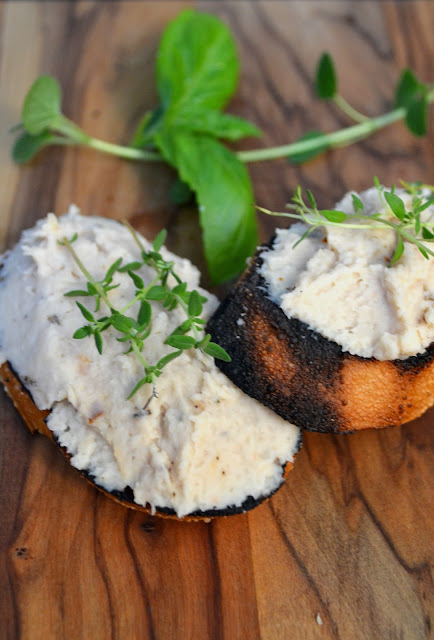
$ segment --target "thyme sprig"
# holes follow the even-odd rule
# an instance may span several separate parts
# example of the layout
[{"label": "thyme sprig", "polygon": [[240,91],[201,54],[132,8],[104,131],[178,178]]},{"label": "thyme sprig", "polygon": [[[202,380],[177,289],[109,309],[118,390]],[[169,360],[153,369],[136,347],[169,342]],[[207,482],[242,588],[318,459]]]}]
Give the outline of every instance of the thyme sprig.
[{"label": "thyme sprig", "polygon": [[[68,297],[92,297],[96,303],[93,311],[76,300],[77,306],[87,323],[75,331],[72,338],[81,339],[92,336],[99,354],[103,353],[103,342],[102,333],[112,326],[121,336],[117,340],[130,346],[124,354],[134,353],[144,369],[144,375],[136,384],[128,396],[128,400],[145,384],[152,384],[152,393],[145,405],[146,409],[153,397],[157,397],[156,382],[167,364],[181,355],[183,351],[193,348],[198,349],[215,358],[229,362],[231,358],[223,348],[212,342],[210,334],[203,335],[203,329],[206,322],[201,316],[204,302],[208,299],[195,290],[188,290],[187,285],[174,270],[174,262],[165,260],[160,252],[166,236],[166,230],[161,231],[153,241],[152,250],[146,250],[133,228],[125,221],[140,251],[140,259],[126,264],[119,258],[108,268],[102,280],[96,280],[82,262],[72,245],[77,239],[77,234],[68,240],[65,236],[59,243],[68,250],[76,264],[87,279],[86,289],[71,290],[64,295]],[[152,331],[152,308],[150,301],[160,302],[169,312],[180,306],[187,318],[164,339],[164,344],[175,349],[159,359],[156,364],[150,364],[143,355],[144,344]],[[108,294],[121,284],[112,284],[115,273],[126,273],[132,280],[136,289],[134,297],[120,309],[115,307]],[[146,285],[138,272],[145,266],[151,267],[156,273],[154,278]],[[93,315],[99,311],[103,301],[110,314],[97,318]],[[137,316],[125,315],[137,302],[139,306]],[[176,284],[172,287],[169,280],[170,276],[174,279]]]},{"label": "thyme sprig", "polygon": [[379,183],[378,178],[374,178],[374,183],[376,187],[381,201],[385,207],[385,213],[378,213],[368,214],[364,213],[364,206],[357,194],[352,194],[352,198],[354,213],[348,213],[340,210],[318,209],[316,201],[311,191],[306,191],[309,204],[304,199],[301,186],[298,185],[290,203],[286,205],[290,212],[274,212],[261,207],[256,207],[261,211],[269,215],[286,217],[304,222],[308,228],[294,245],[296,246],[314,231],[321,227],[337,227],[349,229],[376,229],[388,227],[396,231],[397,241],[395,251],[388,265],[390,267],[399,260],[405,249],[404,241],[414,244],[425,258],[434,257],[434,251],[425,243],[434,243],[434,227],[433,214],[427,219],[422,219],[421,214],[434,203],[434,187],[417,183],[409,183],[402,181],[403,188],[412,196],[411,208],[406,208],[404,201],[396,194],[394,185],[389,192]]}]

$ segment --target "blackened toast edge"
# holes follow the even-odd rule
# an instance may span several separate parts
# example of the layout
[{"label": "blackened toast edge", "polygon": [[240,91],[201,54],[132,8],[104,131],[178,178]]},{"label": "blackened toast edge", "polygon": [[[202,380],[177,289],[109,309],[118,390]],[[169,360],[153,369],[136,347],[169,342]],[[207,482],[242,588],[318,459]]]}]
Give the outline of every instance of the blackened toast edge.
[{"label": "blackened toast edge", "polygon": [[338,344],[329,340],[297,319],[289,319],[279,307],[269,299],[266,281],[259,272],[262,264],[261,252],[273,245],[274,238],[266,245],[262,246],[248,268],[208,322],[207,329],[213,340],[227,350],[233,360],[229,363],[216,359],[217,367],[241,389],[286,420],[308,431],[321,432],[348,433],[365,428],[379,428],[405,422],[402,403],[398,408],[398,415],[385,416],[381,418],[381,423],[361,426],[347,418],[351,411],[351,402],[342,391],[346,366],[377,364],[379,386],[384,368],[392,365],[403,380],[414,380],[420,372],[430,366],[431,400],[419,415],[434,403],[434,343],[422,354],[405,359],[383,362],[370,358],[364,358],[344,352]]},{"label": "blackened toast edge", "polygon": [[[173,509],[166,507],[158,507],[153,511],[150,506],[142,506],[134,502],[134,495],[132,489],[128,486],[122,491],[116,490],[109,492],[97,483],[92,475],[85,470],[81,470],[71,467],[97,489],[116,502],[126,507],[152,515],[182,521],[207,521],[215,517],[223,517],[245,513],[251,510],[273,496],[284,483],[286,477],[293,465],[293,461],[288,461],[282,468],[282,482],[269,495],[256,498],[250,496],[239,506],[231,505],[223,509],[198,510],[179,518]],[[0,366],[0,379],[6,391],[25,423],[32,436],[39,433],[49,438],[62,452],[69,462],[70,455],[65,448],[61,446],[46,424],[46,420],[50,412],[48,410],[42,411],[37,408],[29,391],[25,386],[10,364],[6,362]],[[302,442],[301,432],[293,455],[293,459],[300,449]]]}]

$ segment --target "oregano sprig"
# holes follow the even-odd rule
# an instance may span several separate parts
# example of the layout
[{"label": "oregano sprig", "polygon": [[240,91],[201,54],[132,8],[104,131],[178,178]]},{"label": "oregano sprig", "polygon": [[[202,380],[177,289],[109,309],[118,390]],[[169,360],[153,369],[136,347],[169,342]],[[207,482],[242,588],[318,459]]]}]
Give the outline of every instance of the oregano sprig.
[{"label": "oregano sprig", "polygon": [[322,227],[337,227],[349,229],[377,229],[387,227],[395,231],[397,238],[395,251],[388,265],[389,267],[396,263],[403,254],[405,248],[404,241],[414,244],[426,259],[434,256],[434,250],[426,245],[434,242],[434,224],[433,215],[426,219],[421,219],[421,213],[434,203],[434,187],[417,183],[402,182],[405,189],[412,197],[411,208],[406,208],[404,201],[395,192],[394,186],[388,192],[375,177],[374,183],[379,194],[380,200],[385,205],[386,213],[364,214],[364,204],[356,194],[352,194],[353,214],[334,209],[326,209],[320,210],[311,191],[307,189],[308,204],[304,198],[300,184],[296,189],[291,201],[287,206],[288,212],[274,212],[257,206],[260,211],[269,215],[286,217],[303,222],[307,226],[306,230],[294,245],[295,247],[314,231]]},{"label": "oregano sprig", "polygon": [[[125,222],[139,248],[141,259],[125,264],[120,257],[110,265],[102,280],[96,280],[82,262],[72,245],[77,238],[77,233],[70,239],[64,238],[58,243],[67,248],[76,264],[87,279],[86,289],[73,290],[66,293],[66,297],[92,297],[95,302],[94,312],[77,300],[76,304],[87,323],[75,331],[73,339],[82,339],[93,336],[97,350],[101,355],[103,351],[103,332],[112,327],[121,335],[115,339],[128,345],[125,353],[134,353],[144,369],[144,374],[128,395],[128,400],[145,384],[152,384],[152,393],[145,406],[147,407],[152,397],[156,397],[156,381],[167,364],[181,355],[183,351],[193,348],[198,349],[211,356],[228,362],[232,359],[223,348],[212,342],[210,334],[203,335],[203,328],[206,322],[201,316],[204,303],[207,299],[196,290],[188,290],[187,283],[180,278],[174,268],[174,262],[165,260],[160,251],[166,236],[166,230],[161,231],[154,240],[151,251],[145,248],[133,228]],[[145,341],[152,332],[152,310],[151,301],[159,302],[169,312],[179,307],[183,309],[186,318],[163,342],[175,351],[171,351],[154,364],[150,364],[143,355]],[[119,309],[114,306],[108,293],[121,284],[112,284],[115,273],[128,274],[135,287],[135,295],[129,302]],[[147,284],[138,273],[144,266],[151,267],[156,273],[155,277]],[[108,315],[96,318],[94,314],[99,311],[102,302],[107,306]],[[128,310],[138,303],[137,317],[127,315]],[[176,285],[172,286],[170,278],[174,279]]]}]

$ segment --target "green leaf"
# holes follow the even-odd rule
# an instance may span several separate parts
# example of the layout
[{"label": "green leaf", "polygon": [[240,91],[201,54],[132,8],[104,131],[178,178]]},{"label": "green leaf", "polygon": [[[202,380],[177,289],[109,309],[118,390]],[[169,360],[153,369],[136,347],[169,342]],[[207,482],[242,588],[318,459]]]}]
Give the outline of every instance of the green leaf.
[{"label": "green leaf", "polygon": [[154,239],[152,244],[155,252],[158,252],[164,244],[165,241],[167,236],[167,233],[166,229],[162,229],[157,235]]},{"label": "green leaf", "polygon": [[308,151],[293,153],[287,156],[288,161],[295,165],[300,165],[320,155],[330,148],[329,147],[326,136],[322,131],[312,130],[301,136],[296,142],[300,142],[312,140],[317,140],[318,144],[315,148]]},{"label": "green leaf", "polygon": [[337,79],[333,59],[329,53],[325,52],[322,55],[318,63],[316,71],[316,82],[315,82],[317,94],[322,99],[331,99],[337,94]]},{"label": "green leaf", "polygon": [[423,226],[422,229],[422,235],[423,239],[430,241],[432,241],[434,238],[434,233],[430,231],[427,227]]},{"label": "green leaf", "polygon": [[87,325],[78,329],[73,335],[74,340],[75,339],[82,339],[91,335],[92,333],[92,329],[91,327]]},{"label": "green leaf", "polygon": [[216,359],[222,360],[226,362],[231,362],[231,358],[227,352],[220,346],[215,343],[211,342],[204,348],[204,352],[209,355]]},{"label": "green leaf", "polygon": [[137,270],[143,266],[143,263],[142,263],[138,261],[133,261],[119,268],[118,270],[120,273],[124,273],[129,271],[133,271]]},{"label": "green leaf", "polygon": [[141,277],[131,271],[128,271],[128,274],[133,281],[133,282],[137,289],[142,290],[144,287],[144,283]]},{"label": "green leaf", "polygon": [[79,302],[76,301],[76,304],[80,310],[82,314],[85,319],[91,322],[95,322],[95,319],[91,312]]},{"label": "green leaf", "polygon": [[98,295],[98,292],[95,286],[90,282],[87,283],[87,288],[89,295]]},{"label": "green leaf", "polygon": [[151,305],[146,300],[142,300],[141,302],[137,320],[138,324],[142,327],[148,325],[151,319],[152,313]]},{"label": "green leaf", "polygon": [[322,216],[326,218],[328,221],[336,223],[340,223],[344,222],[347,218],[347,214],[342,211],[336,210],[321,210],[320,212]]},{"label": "green leaf", "polygon": [[246,167],[233,153],[213,138],[187,132],[173,131],[169,129],[157,135],[156,142],[166,160],[178,169],[181,177],[196,193],[199,206],[200,221],[203,233],[203,241],[210,275],[214,283],[220,283],[235,276],[245,268],[246,260],[254,251],[258,242],[257,225],[253,205],[254,198],[250,180]]},{"label": "green leaf", "polygon": [[406,123],[409,130],[415,135],[419,137],[423,136],[427,133],[428,113],[428,101],[426,95],[422,95],[421,97],[411,103],[407,109],[406,118]]},{"label": "green leaf", "polygon": [[403,241],[401,236],[399,234],[395,252],[388,266],[391,267],[402,255],[404,251],[404,246]]},{"label": "green leaf", "polygon": [[214,137],[232,141],[236,141],[246,137],[260,137],[262,134],[260,130],[250,122],[242,118],[215,110],[202,110],[184,109],[182,113],[174,116],[172,125],[178,128],[184,128],[199,133],[210,135]]},{"label": "green leaf", "polygon": [[99,331],[95,331],[94,336],[94,338],[95,344],[99,354],[102,355],[103,349],[103,344],[102,337]]},{"label": "green leaf", "polygon": [[414,99],[419,96],[420,92],[423,87],[414,74],[410,69],[406,68],[401,73],[395,92],[395,108],[403,107],[407,109]]},{"label": "green leaf", "polygon": [[395,216],[401,220],[403,220],[406,214],[405,206],[402,200],[396,195],[392,193],[385,191],[384,194],[387,203]]},{"label": "green leaf", "polygon": [[64,294],[65,297],[86,296],[90,296],[91,295],[88,291],[82,290],[72,290]]},{"label": "green leaf", "polygon": [[142,149],[148,146],[152,143],[155,132],[157,131],[162,122],[164,112],[163,108],[160,106],[155,109],[146,112],[140,121],[130,143],[131,147]]},{"label": "green leaf", "polygon": [[118,270],[122,263],[122,258],[118,258],[109,268],[106,273],[105,277],[105,281],[107,281],[112,278],[112,277],[117,270]]},{"label": "green leaf", "polygon": [[352,199],[354,211],[356,214],[358,211],[362,211],[364,210],[364,206],[362,201],[360,199],[356,194],[352,193]]},{"label": "green leaf", "polygon": [[235,90],[238,80],[238,60],[235,44],[229,28],[216,17],[208,14],[187,9],[181,12],[166,28],[159,46],[157,57],[157,84],[163,107],[179,115],[183,111],[202,109],[222,109]]},{"label": "green leaf", "polygon": [[193,317],[201,315],[203,306],[202,304],[201,297],[197,291],[193,290],[190,295],[188,306],[188,314]]},{"label": "green leaf", "polygon": [[56,79],[51,76],[43,75],[36,80],[30,89],[25,99],[22,114],[22,121],[27,132],[33,135],[37,135],[42,133],[56,123],[61,112],[61,91],[60,86]]},{"label": "green leaf", "polygon": [[176,349],[186,350],[192,348],[195,344],[195,340],[192,336],[182,335],[171,335],[166,339],[165,344],[166,344]]},{"label": "green leaf", "polygon": [[145,384],[150,382],[148,378],[148,376],[146,376],[140,380],[135,386],[128,396],[127,399],[131,399],[140,388]]},{"label": "green leaf", "polygon": [[179,350],[170,353],[159,360],[156,366],[157,369],[161,369],[168,364],[168,363],[176,358],[181,355],[182,351],[183,350]]},{"label": "green leaf", "polygon": [[114,328],[122,333],[129,333],[134,325],[134,320],[127,316],[118,313],[114,313],[111,317],[111,323]]},{"label": "green leaf", "polygon": [[146,294],[146,298],[149,300],[161,301],[162,300],[166,297],[168,292],[166,288],[162,286],[153,286]]},{"label": "green leaf", "polygon": [[177,178],[172,184],[169,190],[169,198],[172,203],[181,206],[190,203],[194,198],[194,194],[188,184]]},{"label": "green leaf", "polygon": [[30,161],[39,151],[48,146],[58,144],[66,144],[66,139],[64,139],[47,131],[46,131],[37,135],[32,135],[26,132],[21,135],[15,142],[12,152],[12,159],[18,164],[24,164]]}]

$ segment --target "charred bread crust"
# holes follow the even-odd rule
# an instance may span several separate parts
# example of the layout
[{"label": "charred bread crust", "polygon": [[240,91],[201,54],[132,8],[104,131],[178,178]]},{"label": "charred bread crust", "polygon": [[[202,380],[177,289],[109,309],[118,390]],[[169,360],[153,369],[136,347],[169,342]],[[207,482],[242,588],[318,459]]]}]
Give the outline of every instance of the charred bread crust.
[{"label": "charred bread crust", "polygon": [[[281,485],[269,495],[258,498],[249,497],[239,506],[232,505],[222,509],[214,509],[203,511],[198,510],[181,518],[178,517],[173,509],[164,507],[152,511],[151,507],[145,507],[135,503],[132,489],[128,486],[122,491],[117,490],[110,492],[96,483],[94,478],[88,472],[72,468],[100,491],[116,502],[126,507],[149,514],[164,518],[187,521],[194,521],[209,520],[215,517],[223,517],[247,512],[267,500],[279,489]],[[71,456],[58,442],[46,423],[46,419],[50,412],[46,410],[42,411],[36,407],[31,395],[12,368],[10,364],[6,362],[0,366],[0,379],[5,389],[32,435],[39,433],[47,437],[60,448],[65,457],[69,460]],[[293,466],[293,463],[288,461],[283,467],[282,474],[282,483]],[[301,446],[301,434],[297,449],[297,452]]]},{"label": "charred bread crust", "polygon": [[215,360],[218,366],[239,388],[290,422],[309,431],[341,433],[371,428],[381,428],[405,423],[422,415],[434,402],[434,343],[422,354],[402,360],[383,361],[351,355],[297,319],[288,319],[280,307],[268,298],[266,281],[259,272],[262,262],[259,253],[266,247],[262,247],[252,263],[209,321],[207,328],[213,339],[231,355],[231,363]]}]

